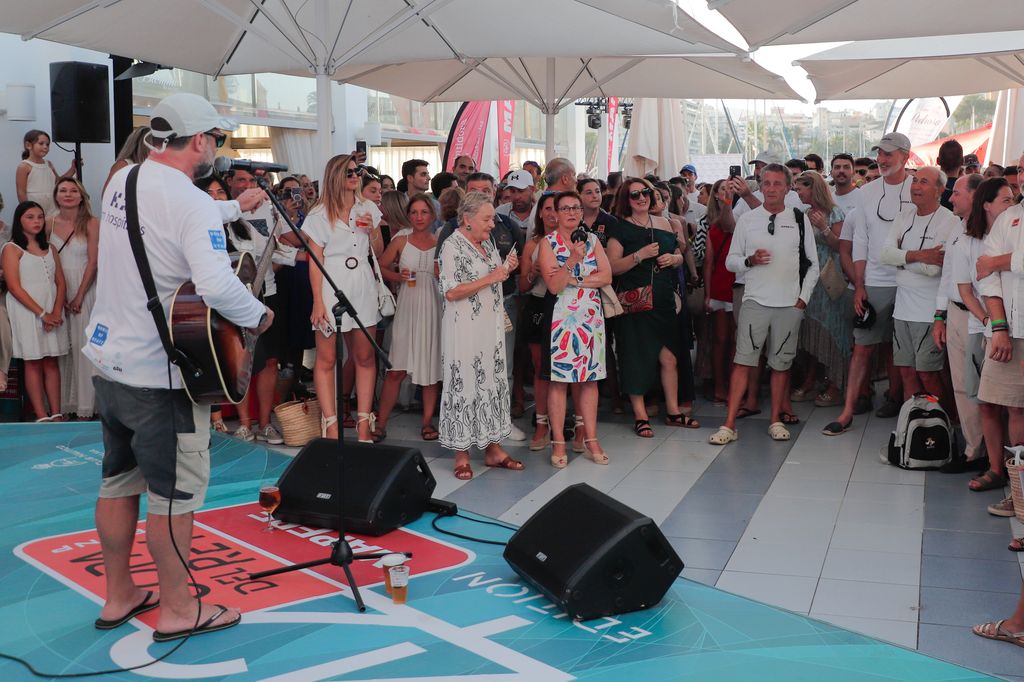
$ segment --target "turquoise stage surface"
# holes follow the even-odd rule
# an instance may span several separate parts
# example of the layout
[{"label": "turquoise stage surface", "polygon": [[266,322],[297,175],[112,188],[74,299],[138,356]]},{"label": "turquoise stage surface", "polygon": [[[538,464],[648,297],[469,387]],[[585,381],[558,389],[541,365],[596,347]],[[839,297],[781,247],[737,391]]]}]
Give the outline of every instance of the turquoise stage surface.
[{"label": "turquoise stage surface", "polygon": [[[211,486],[202,512],[198,512],[191,566],[206,601],[241,607],[245,615],[239,627],[190,639],[167,660],[136,671],[107,675],[102,679],[367,680],[510,682],[668,680],[903,681],[978,680],[994,678],[799,615],[680,578],[660,604],[646,611],[575,624],[516,575],[501,558],[501,547],[444,536],[431,527],[432,514],[381,538],[353,538],[354,551],[413,550],[408,605],[393,605],[381,582],[381,570],[367,562],[357,562],[356,577],[369,610],[359,615],[338,569],[330,567],[251,582],[248,572],[326,556],[333,533],[284,523],[271,533],[261,532],[264,517],[255,503],[259,486],[277,480],[289,458],[252,444],[214,435]],[[107,633],[92,628],[102,599],[102,565],[92,517],[103,449],[97,423],[0,425],[0,521],[3,525],[0,552],[0,652],[21,656],[49,673],[77,673],[143,664],[171,650],[172,644],[153,644],[151,637],[156,611]],[[437,522],[446,530],[497,541],[507,540],[512,530],[457,517]],[[156,583],[141,524],[132,565],[140,585]],[[0,681],[34,679],[21,665],[0,660]]]}]

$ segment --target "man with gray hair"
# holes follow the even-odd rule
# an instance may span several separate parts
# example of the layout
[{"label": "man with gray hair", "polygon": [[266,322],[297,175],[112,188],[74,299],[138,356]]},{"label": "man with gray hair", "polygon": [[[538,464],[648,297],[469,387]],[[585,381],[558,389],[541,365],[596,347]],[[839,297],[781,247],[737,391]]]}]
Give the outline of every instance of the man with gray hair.
[{"label": "man with gray hair", "polygon": [[545,190],[553,192],[576,191],[576,170],[573,164],[568,159],[561,157],[557,157],[548,161],[544,170]]},{"label": "man with gray hair", "polygon": [[[932,330],[933,322],[941,316],[933,311],[939,288],[947,240],[956,233],[960,223],[956,216],[939,203],[947,180],[944,172],[936,166],[927,166],[918,169],[912,180],[911,199],[913,206],[902,211],[893,222],[880,257],[882,264],[896,267],[896,292],[894,312],[893,361],[903,377],[903,400],[923,390],[941,398],[945,397],[940,375],[944,362],[944,355],[933,339]],[[954,414],[952,404],[943,399],[943,406],[949,414]]]}]

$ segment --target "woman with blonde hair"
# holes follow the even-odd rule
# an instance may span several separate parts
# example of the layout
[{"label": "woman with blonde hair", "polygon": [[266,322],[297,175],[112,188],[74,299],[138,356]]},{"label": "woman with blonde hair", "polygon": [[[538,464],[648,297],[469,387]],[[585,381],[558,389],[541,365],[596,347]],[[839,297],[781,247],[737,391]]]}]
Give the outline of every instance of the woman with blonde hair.
[{"label": "woman with blonde hair", "polygon": [[460,206],[466,194],[464,190],[460,187],[454,185],[443,190],[438,198],[438,202],[441,208],[441,215],[437,217],[443,222],[447,222],[456,217]]},{"label": "woman with blonde hair", "polygon": [[391,239],[408,234],[411,230],[412,226],[406,214],[409,201],[407,194],[393,190],[383,191],[380,208],[383,214],[383,218],[389,226]]},{"label": "woman with blonde hair", "polygon": [[[380,316],[375,275],[369,259],[370,249],[378,259],[383,249],[383,241],[379,228],[381,213],[377,206],[361,197],[361,169],[350,154],[334,156],[326,165],[320,198],[303,223],[303,230],[310,240],[310,250],[322,262],[330,275],[347,296],[370,335],[374,335]],[[358,328],[351,316],[344,314],[337,327],[332,309],[336,301],[334,293],[318,269],[310,268],[310,277],[313,296],[312,324],[317,331],[314,381],[322,411],[322,436],[337,437],[334,373],[336,362],[335,341],[331,337],[335,332],[343,335],[347,355],[354,360],[357,403],[357,437],[360,442],[371,444],[375,418],[372,411],[376,377],[374,349]]]},{"label": "woman with blonde hair", "polygon": [[104,189],[112,176],[125,166],[142,163],[149,156],[149,148],[143,143],[150,130],[148,126],[135,127],[122,146],[112,166],[104,183]]},{"label": "woman with blonde hair", "polygon": [[86,343],[85,330],[94,304],[99,235],[99,222],[90,209],[89,195],[78,180],[66,177],[57,181],[52,195],[59,212],[49,218],[47,228],[49,241],[59,254],[64,273],[66,289],[66,301],[64,308],[71,345],[69,353],[59,357],[61,380],[61,409],[65,414],[74,413],[80,419],[90,419],[93,414],[94,391],[92,386],[93,366],[81,356],[80,350]]}]

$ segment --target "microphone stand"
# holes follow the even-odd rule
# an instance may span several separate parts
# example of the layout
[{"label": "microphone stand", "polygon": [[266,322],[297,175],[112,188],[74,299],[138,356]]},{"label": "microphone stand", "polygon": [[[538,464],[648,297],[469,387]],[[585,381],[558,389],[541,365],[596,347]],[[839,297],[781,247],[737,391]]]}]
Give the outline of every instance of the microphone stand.
[{"label": "microphone stand", "polygon": [[[287,224],[302,246],[308,258],[320,272],[334,293],[337,302],[332,308],[335,324],[336,369],[335,374],[335,406],[338,419],[337,455],[338,475],[338,540],[333,544],[329,557],[271,570],[250,574],[251,580],[327,564],[340,567],[346,576],[359,612],[365,612],[366,608],[350,567],[353,560],[378,560],[388,553],[364,554],[356,557],[345,535],[344,474],[343,460],[344,452],[344,430],[341,410],[343,386],[344,342],[340,331],[342,315],[347,314],[354,320],[361,332],[373,347],[378,358],[387,370],[392,367],[385,353],[366,329],[348,298],[335,282],[322,263],[311,250],[304,234],[295,225],[274,193],[264,175],[256,175],[256,182],[267,194],[272,204]],[[412,553],[404,553],[408,558]]]}]

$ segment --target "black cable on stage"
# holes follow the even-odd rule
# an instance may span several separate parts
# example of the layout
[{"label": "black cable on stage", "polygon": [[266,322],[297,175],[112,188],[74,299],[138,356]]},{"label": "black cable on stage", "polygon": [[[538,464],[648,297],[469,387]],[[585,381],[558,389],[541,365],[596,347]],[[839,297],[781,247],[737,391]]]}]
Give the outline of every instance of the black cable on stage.
[{"label": "black cable on stage", "polygon": [[[507,546],[508,542],[490,540],[469,536],[440,528],[437,521],[444,515],[438,514],[432,521],[432,527],[440,533],[462,539],[480,543],[501,546]],[[514,531],[518,529],[499,522],[478,519],[457,513],[453,515],[464,519],[470,521],[487,525],[491,525]]]},{"label": "black cable on stage", "polygon": [[[58,674],[42,672],[33,667],[29,662],[16,656],[0,652],[0,658],[13,661],[22,665],[32,674],[39,677],[59,679],[80,678],[108,675],[137,670],[151,666],[166,659],[183,646],[198,629],[202,613],[202,603],[200,591],[196,588],[197,616],[192,628],[187,635],[178,642],[172,649],[161,656],[147,663],[125,668],[115,668],[91,672]],[[189,584],[196,584],[188,563],[182,555],[174,537],[172,522],[172,515],[174,492],[176,488],[176,459],[168,508],[168,531],[172,545],[178,558],[186,572]],[[172,402],[171,411],[175,437],[177,437],[177,416]],[[172,390],[171,364],[168,360],[168,389]]]}]

